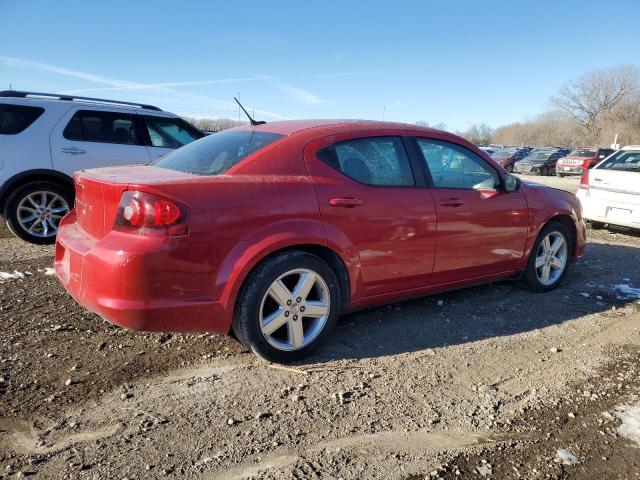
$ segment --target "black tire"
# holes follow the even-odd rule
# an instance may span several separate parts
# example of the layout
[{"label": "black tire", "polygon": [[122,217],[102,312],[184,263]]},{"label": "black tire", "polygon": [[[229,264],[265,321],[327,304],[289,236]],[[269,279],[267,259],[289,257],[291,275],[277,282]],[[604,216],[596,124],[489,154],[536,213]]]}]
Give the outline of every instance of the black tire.
[{"label": "black tire", "polygon": [[540,176],[548,176],[549,174],[549,168],[545,166],[543,166],[540,170]]},{"label": "black tire", "polygon": [[508,173],[513,173],[513,165],[511,164],[507,164],[507,166],[505,168]]},{"label": "black tire", "polygon": [[564,178],[565,176],[564,174],[558,173],[556,174],[558,178]]},{"label": "black tire", "polygon": [[600,230],[605,228],[605,224],[601,222],[592,221],[588,221],[587,225],[589,229],[596,230]]},{"label": "black tire", "polygon": [[[545,292],[550,291],[556,288],[564,281],[570,266],[574,246],[573,244],[574,240],[569,230],[563,223],[556,221],[551,221],[542,229],[535,242],[520,283],[525,287],[536,292]],[[559,232],[564,236],[567,246],[567,257],[565,267],[561,274],[551,285],[547,285],[540,281],[535,265],[536,261],[536,257],[542,242],[549,234],[555,232]]]},{"label": "black tire", "polygon": [[[255,354],[269,362],[280,363],[291,363],[308,356],[320,347],[331,333],[340,314],[340,308],[342,304],[341,291],[336,274],[326,262],[315,256],[301,251],[289,251],[272,257],[260,264],[245,282],[237,300],[232,326],[233,330],[239,341]],[[329,292],[329,313],[321,330],[309,344],[294,350],[284,350],[277,348],[269,342],[262,332],[260,317],[263,300],[272,284],[283,275],[295,269],[304,269],[309,270],[321,277]],[[305,316],[300,314],[300,323]],[[285,323],[284,328],[289,328]]]},{"label": "black tire", "polygon": [[4,215],[8,227],[14,235],[32,244],[50,244],[55,242],[55,233],[53,228],[51,228],[52,234],[45,236],[40,235],[31,233],[20,223],[18,208],[23,199],[36,192],[46,192],[50,194],[55,195],[63,199],[69,209],[73,208],[73,203],[74,197],[73,192],[57,183],[46,181],[35,181],[22,185],[9,195],[5,204]]}]

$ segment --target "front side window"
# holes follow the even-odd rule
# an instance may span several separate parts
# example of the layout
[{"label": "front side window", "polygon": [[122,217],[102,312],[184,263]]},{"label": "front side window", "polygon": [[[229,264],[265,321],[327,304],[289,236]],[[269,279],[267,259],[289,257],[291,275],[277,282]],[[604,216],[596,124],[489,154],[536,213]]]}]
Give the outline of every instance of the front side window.
[{"label": "front side window", "polygon": [[417,142],[426,162],[431,175],[434,187],[441,188],[491,190],[495,189],[500,182],[497,172],[481,158],[466,148],[452,143],[428,139],[418,138]]},{"label": "front side window", "polygon": [[172,152],[155,162],[154,166],[199,175],[215,175],[222,174],[245,158],[284,136],[283,135],[269,132],[245,130],[228,130],[207,136],[195,142],[190,143]]},{"label": "front side window", "polygon": [[378,186],[414,186],[415,182],[409,161],[403,146],[402,141],[399,137],[369,137],[343,141],[320,150],[317,154],[318,158],[345,175],[363,184]]},{"label": "front side window", "polygon": [[199,139],[203,136],[198,130],[192,127],[184,121],[179,119],[144,116],[144,120],[151,142],[151,146],[175,149]]},{"label": "front side window", "polygon": [[79,110],[74,115],[65,128],[63,135],[67,140],[107,143],[131,145],[139,145],[135,129],[133,115],[124,113],[100,111]]},{"label": "front side window", "polygon": [[621,150],[608,158],[596,168],[600,169],[628,171],[640,172],[640,151]]},{"label": "front side window", "polygon": [[9,135],[14,135],[23,131],[28,127],[44,112],[44,108],[38,107],[9,104],[0,104],[0,134]]}]

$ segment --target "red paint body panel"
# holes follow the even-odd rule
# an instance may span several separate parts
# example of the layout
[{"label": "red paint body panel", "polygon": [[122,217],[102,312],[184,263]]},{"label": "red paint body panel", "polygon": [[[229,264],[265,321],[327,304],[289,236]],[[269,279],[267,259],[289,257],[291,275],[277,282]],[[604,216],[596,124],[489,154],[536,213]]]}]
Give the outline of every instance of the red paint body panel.
[{"label": "red paint body panel", "polygon": [[[502,173],[500,167],[488,156],[456,135],[408,125],[360,121],[300,121],[271,123],[253,128],[286,135],[237,164],[223,175],[199,176],[151,166],[121,167],[90,170],[76,174],[77,197],[75,209],[62,221],[57,238],[55,268],[60,281],[79,303],[117,325],[141,330],[229,332],[239,289],[259,262],[277,250],[303,245],[329,249],[337,254],[347,271],[350,309],[508,277],[523,268],[539,230],[553,216],[565,215],[574,222],[578,237],[574,258],[584,253],[584,226],[577,200],[565,192],[524,184],[517,192],[444,190],[420,186],[408,188],[371,187],[354,182],[315,157],[317,150],[336,141],[363,136],[422,136],[459,143],[475,152]],[[187,206],[190,213],[188,234],[179,236],[149,236],[113,230],[121,196],[126,189],[152,193]],[[335,198],[359,201],[345,209],[331,204]],[[441,205],[453,196],[464,204],[457,207]]]}]

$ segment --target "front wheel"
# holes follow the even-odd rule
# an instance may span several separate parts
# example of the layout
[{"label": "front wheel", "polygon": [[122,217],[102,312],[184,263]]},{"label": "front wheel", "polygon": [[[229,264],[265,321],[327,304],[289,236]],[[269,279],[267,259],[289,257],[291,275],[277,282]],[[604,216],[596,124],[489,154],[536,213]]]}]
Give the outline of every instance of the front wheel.
[{"label": "front wheel", "polygon": [[568,270],[573,246],[569,230],[565,225],[556,221],[552,221],[543,228],[534,245],[523,276],[523,282],[530,290],[541,292],[553,290],[563,282]]},{"label": "front wheel", "polygon": [[548,167],[544,166],[540,169],[540,175],[543,176],[547,176],[549,175],[549,171]]},{"label": "front wheel", "polygon": [[55,183],[47,181],[34,181],[18,187],[8,198],[5,205],[4,216],[9,228],[17,237],[34,244],[49,244],[54,242],[58,230],[60,219],[69,212],[73,202],[73,194],[67,189]]},{"label": "front wheel", "polygon": [[336,275],[329,265],[318,257],[302,252],[295,251],[281,254],[269,259],[259,266],[245,283],[239,297],[233,321],[233,331],[241,342],[258,356],[270,362],[287,363],[302,359],[312,353],[326,340],[334,326],[340,313],[341,295]]}]

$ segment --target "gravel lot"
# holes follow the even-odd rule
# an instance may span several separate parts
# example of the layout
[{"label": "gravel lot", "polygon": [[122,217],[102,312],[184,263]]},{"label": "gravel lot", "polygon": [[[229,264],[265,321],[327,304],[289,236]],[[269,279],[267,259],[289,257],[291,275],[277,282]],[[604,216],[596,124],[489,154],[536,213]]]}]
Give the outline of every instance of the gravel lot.
[{"label": "gravel lot", "polygon": [[[347,315],[341,319],[330,343],[306,363],[287,368],[268,365],[242,349],[233,339],[209,335],[142,334],[113,327],[77,306],[50,273],[53,248],[28,245],[17,240],[0,228],[0,272],[22,274],[0,280],[0,478],[193,478],[216,479],[253,478],[370,478],[411,479],[434,478],[640,478],[640,235],[625,231],[590,231],[585,258],[573,266],[562,288],[547,294],[534,294],[505,282],[409,301]],[[554,187],[576,191],[578,178],[535,178]]]}]

